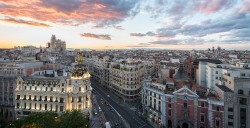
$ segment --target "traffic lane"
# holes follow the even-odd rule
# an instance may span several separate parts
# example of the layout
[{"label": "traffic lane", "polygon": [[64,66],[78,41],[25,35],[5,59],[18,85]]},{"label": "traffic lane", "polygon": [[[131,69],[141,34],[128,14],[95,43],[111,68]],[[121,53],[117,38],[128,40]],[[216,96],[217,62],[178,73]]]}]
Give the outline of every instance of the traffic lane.
[{"label": "traffic lane", "polygon": [[[106,121],[110,122],[112,126],[112,122],[113,124],[111,117],[107,114],[107,110],[106,110],[104,105],[103,107],[103,104],[100,99],[102,98],[98,97],[97,99],[99,99],[97,101],[99,105],[100,109],[101,107],[101,112],[98,107],[98,113],[100,114],[104,114],[104,115],[106,119]],[[105,122],[104,121],[104,123],[105,123]]]},{"label": "traffic lane", "polygon": [[[95,87],[93,88],[97,88],[104,94],[103,97],[107,97],[107,95],[110,95],[110,98],[108,99],[111,99],[115,101],[117,105],[118,104],[120,105],[119,107],[124,109],[128,112],[129,112],[131,116],[130,116],[129,120],[132,116],[132,120],[133,119],[140,124],[142,124],[142,127],[153,128],[152,126],[144,122],[142,118],[141,120],[141,117],[140,117],[133,111],[128,107],[128,105],[123,106],[123,104],[121,104],[121,99],[118,99],[120,98],[116,95],[112,93],[105,88],[101,85],[100,84],[100,83],[94,81],[92,82]],[[129,121],[128,122],[131,124]]]},{"label": "traffic lane", "polygon": [[117,104],[118,102],[120,106],[123,108],[132,115],[131,117],[135,120],[141,124],[142,124],[146,123],[139,117],[137,117],[139,116],[135,114],[135,112],[130,109],[127,105],[125,106],[123,106],[119,103],[119,102],[122,100],[117,97],[119,96],[114,95],[116,94],[111,93],[108,91],[98,83],[97,82],[93,82],[95,87],[97,85],[100,87],[97,89],[101,89],[101,92],[102,90],[105,94],[106,93],[104,96],[105,97],[107,97],[107,93],[109,95],[110,95],[110,97],[113,101],[114,99]]},{"label": "traffic lane", "polygon": [[119,116],[114,112],[110,111],[110,106],[104,103],[107,102],[105,100],[101,101],[101,97],[99,96],[98,95],[98,100],[103,113],[104,113],[105,116],[108,122],[110,122],[111,126],[116,126],[117,123],[118,125],[119,120]]},{"label": "traffic lane", "polygon": [[106,93],[105,93],[99,88],[98,88],[96,84],[93,84],[92,86],[101,96],[102,94],[102,98],[109,102],[118,112],[119,114],[120,112],[120,116],[121,114],[123,118],[129,123],[131,128],[137,128],[144,125],[144,123],[141,123],[134,119],[134,115],[131,115],[130,112],[129,112],[119,105],[114,101],[112,100],[113,96],[112,98],[108,98]]}]

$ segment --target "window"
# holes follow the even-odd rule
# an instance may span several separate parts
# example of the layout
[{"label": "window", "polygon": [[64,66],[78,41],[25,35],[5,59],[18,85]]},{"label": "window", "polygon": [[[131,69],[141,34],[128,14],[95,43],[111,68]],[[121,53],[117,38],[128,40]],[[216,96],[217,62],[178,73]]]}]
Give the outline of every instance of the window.
[{"label": "window", "polygon": [[64,107],[65,106],[60,106],[60,111],[63,111]]},{"label": "window", "polygon": [[47,97],[46,95],[44,101],[47,101]]},{"label": "window", "polygon": [[50,98],[50,102],[53,102],[53,99],[52,101],[53,97],[51,95]]},{"label": "window", "polygon": [[21,99],[20,98],[20,95],[17,95],[17,100]]},{"label": "window", "polygon": [[233,108],[230,108],[229,106],[228,110],[229,112],[233,112]]},{"label": "window", "polygon": [[238,90],[238,94],[242,94],[243,95],[244,94],[243,90]]},{"label": "window", "polygon": [[239,98],[239,104],[243,105],[247,105],[247,99],[245,98]]},{"label": "window", "polygon": [[168,107],[171,108],[171,104],[168,104]]},{"label": "window", "polygon": [[205,118],[203,114],[201,114],[201,122],[205,122]]},{"label": "window", "polygon": [[217,118],[216,123],[216,127],[220,127],[220,122]]},{"label": "window", "polygon": [[81,92],[81,87],[79,87],[79,92]]},{"label": "window", "polygon": [[81,102],[81,97],[78,97],[78,102]]},{"label": "window", "polygon": [[26,100],[26,96],[25,94],[23,100]]},{"label": "window", "polygon": [[65,98],[60,98],[60,103],[63,103],[64,99]]},{"label": "window", "polygon": [[168,98],[168,102],[171,102],[171,98]]},{"label": "window", "polygon": [[63,89],[62,87],[61,92],[64,92],[64,88]]},{"label": "window", "polygon": [[47,104],[45,104],[45,110],[47,110]]},{"label": "window", "polygon": [[218,74],[218,71],[216,71],[216,74]]},{"label": "window", "polygon": [[228,122],[228,126],[233,126],[233,122]]},{"label": "window", "polygon": [[19,102],[18,104],[17,102],[17,108],[21,107],[20,106]]},{"label": "window", "polygon": [[171,110],[168,110],[168,115],[171,116]]},{"label": "window", "polygon": [[182,104],[184,105],[184,108],[187,108],[187,103]]},{"label": "window", "polygon": [[242,128],[246,128],[246,108],[240,108],[240,127]]},{"label": "window", "polygon": [[218,111],[220,111],[220,106],[217,106],[216,109]]},{"label": "window", "polygon": [[201,107],[204,107],[204,103],[202,101],[201,103]]},{"label": "window", "polygon": [[29,95],[29,100],[31,100],[31,95]]},{"label": "window", "polygon": [[38,100],[37,99],[35,95],[34,97],[34,101]]},{"label": "window", "polygon": [[51,91],[53,91],[53,87],[51,87]]}]

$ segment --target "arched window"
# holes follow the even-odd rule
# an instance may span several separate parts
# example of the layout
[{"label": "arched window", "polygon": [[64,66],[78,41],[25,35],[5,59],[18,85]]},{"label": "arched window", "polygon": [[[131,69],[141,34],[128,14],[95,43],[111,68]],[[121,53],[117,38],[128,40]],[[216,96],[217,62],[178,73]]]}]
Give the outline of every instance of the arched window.
[{"label": "arched window", "polygon": [[238,90],[238,94],[243,94],[243,90]]}]

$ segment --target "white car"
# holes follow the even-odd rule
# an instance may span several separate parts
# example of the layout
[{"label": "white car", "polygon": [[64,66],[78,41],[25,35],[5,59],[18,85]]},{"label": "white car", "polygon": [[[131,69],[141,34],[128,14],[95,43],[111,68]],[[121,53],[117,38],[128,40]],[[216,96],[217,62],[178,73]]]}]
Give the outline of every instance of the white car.
[{"label": "white car", "polygon": [[107,95],[107,97],[110,97],[110,95]]},{"label": "white car", "polygon": [[99,112],[102,112],[102,110],[99,106]]}]

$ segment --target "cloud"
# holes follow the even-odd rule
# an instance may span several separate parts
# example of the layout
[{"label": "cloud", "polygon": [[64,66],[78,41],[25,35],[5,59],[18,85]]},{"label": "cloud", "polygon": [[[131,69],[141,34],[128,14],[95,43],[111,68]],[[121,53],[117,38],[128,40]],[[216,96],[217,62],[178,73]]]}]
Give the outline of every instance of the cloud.
[{"label": "cloud", "polygon": [[146,34],[140,33],[130,33],[130,36],[141,37],[148,36]]},{"label": "cloud", "polygon": [[144,34],[145,33],[130,33],[130,36],[141,37],[149,36],[150,37],[172,37],[176,35],[171,31],[166,29],[159,29],[158,28],[157,33],[152,32],[150,31]]},{"label": "cloud", "polygon": [[112,27],[112,25],[122,22],[125,18],[134,17],[139,11],[140,1],[134,0],[76,0],[20,0],[0,0],[0,3],[4,6],[0,6],[0,14],[5,15],[16,17],[28,17],[36,20],[52,22],[53,23],[64,24],[66,21],[67,25],[74,25],[79,24],[90,23],[90,22],[95,24],[98,26],[108,26]]},{"label": "cloud", "polygon": [[123,26],[119,26],[113,25],[113,28],[119,30],[125,30],[121,27]]},{"label": "cloud", "polygon": [[52,27],[49,25],[44,23],[33,21],[29,21],[21,19],[17,19],[12,17],[5,16],[5,18],[4,19],[0,19],[2,21],[12,23],[18,24],[22,24],[34,26],[45,27]]},{"label": "cloud", "polygon": [[111,40],[111,39],[110,35],[106,34],[98,34],[86,33],[82,33],[84,34],[80,34],[80,36],[85,37],[94,38],[104,40]]}]

